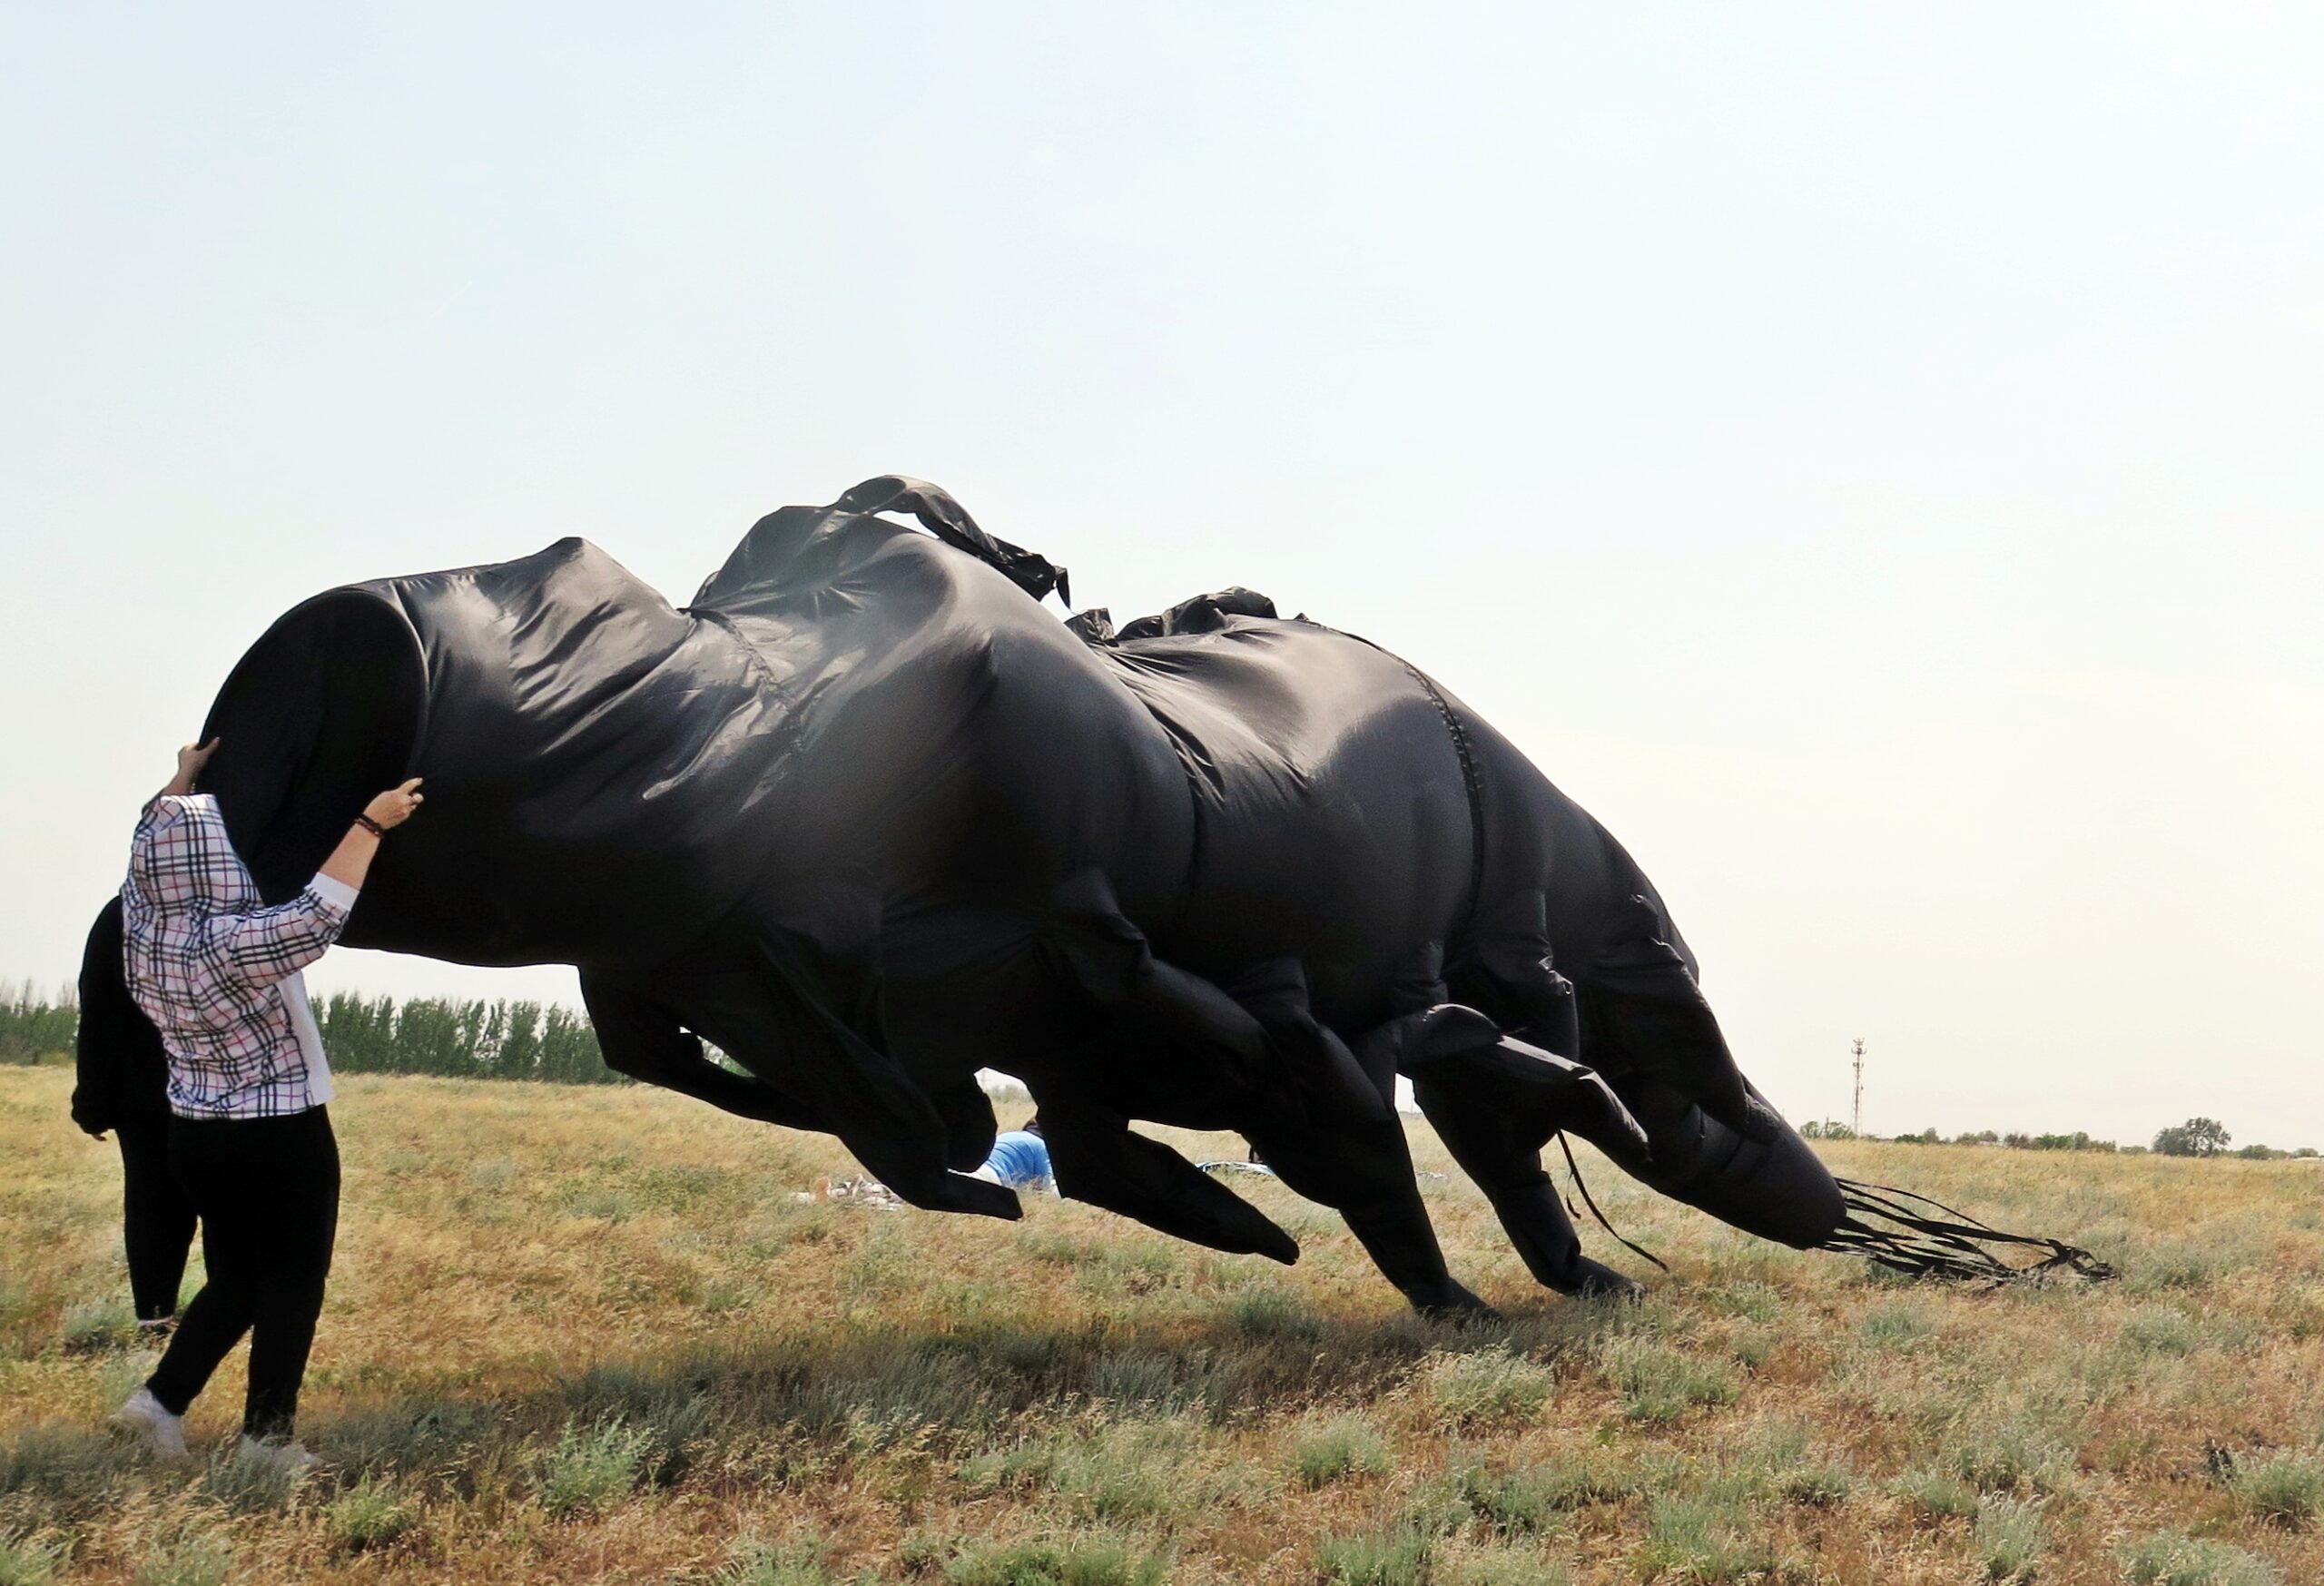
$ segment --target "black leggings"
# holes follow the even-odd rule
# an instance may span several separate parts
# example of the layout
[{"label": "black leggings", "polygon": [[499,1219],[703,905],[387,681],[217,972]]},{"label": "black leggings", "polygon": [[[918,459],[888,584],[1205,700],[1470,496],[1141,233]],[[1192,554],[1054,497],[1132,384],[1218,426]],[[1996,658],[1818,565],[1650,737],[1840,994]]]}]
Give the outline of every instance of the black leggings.
[{"label": "black leggings", "polygon": [[167,1114],[123,1115],[113,1130],[122,1155],[123,1174],[123,1237],[135,1315],[139,1321],[156,1321],[173,1315],[196,1226],[195,1207],[172,1171],[169,1158]]},{"label": "black leggings", "polygon": [[339,1158],[325,1108],[286,1117],[198,1122],[172,1118],[169,1135],[170,1162],[201,1217],[208,1281],[189,1306],[148,1386],[164,1407],[181,1415],[245,1331],[251,1338],[243,1433],[255,1438],[290,1433],[332,1255],[340,1185]]}]

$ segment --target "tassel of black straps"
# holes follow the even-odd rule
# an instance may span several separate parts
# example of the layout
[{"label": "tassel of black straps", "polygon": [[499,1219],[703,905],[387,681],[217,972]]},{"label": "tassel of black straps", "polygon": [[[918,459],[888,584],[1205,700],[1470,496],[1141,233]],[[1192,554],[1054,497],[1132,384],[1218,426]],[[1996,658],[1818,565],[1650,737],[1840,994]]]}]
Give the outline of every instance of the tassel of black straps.
[{"label": "tassel of black straps", "polygon": [[[2115,1269],[2086,1250],[2048,1237],[2003,1231],[1931,1198],[1905,1190],[1837,1179],[1846,1214],[1836,1231],[1815,1248],[1861,1256],[1887,1269],[1917,1277],[2000,1286],[2061,1273],[2100,1282],[2115,1278]],[[1600,1227],[1621,1245],[1667,1273],[1669,1269],[1664,1261],[1615,1230],[1589,1192],[1563,1134],[1558,1137],[1575,1190]],[[2017,1246],[2043,1253],[2038,1259],[2020,1265],[2004,1261],[1987,1246]],[[1568,1202],[1568,1210],[1578,1222],[1581,1213]],[[1927,1207],[1944,1217],[1933,1217],[1915,1207]]]},{"label": "tassel of black straps", "polygon": [[[2086,1250],[2048,1237],[2002,1231],[1954,1208],[1913,1192],[1838,1179],[1847,1217],[1817,1248],[1859,1256],[1890,1270],[1914,1276],[2000,1286],[2060,1273],[2102,1282],[2117,1276],[2115,1269]],[[2043,1253],[2034,1261],[2013,1265],[1987,1246],[2019,1246]]]}]

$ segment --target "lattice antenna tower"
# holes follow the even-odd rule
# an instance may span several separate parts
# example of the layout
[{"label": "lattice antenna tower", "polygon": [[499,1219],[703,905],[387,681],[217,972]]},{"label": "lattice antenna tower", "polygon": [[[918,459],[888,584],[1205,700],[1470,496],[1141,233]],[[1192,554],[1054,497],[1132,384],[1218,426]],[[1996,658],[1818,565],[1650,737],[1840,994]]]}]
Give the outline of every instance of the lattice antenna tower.
[{"label": "lattice antenna tower", "polygon": [[1851,1129],[1857,1137],[1862,1138],[1862,1118],[1861,1114],[1866,1043],[1860,1037],[1852,1041],[1854,1080],[1854,1094]]}]

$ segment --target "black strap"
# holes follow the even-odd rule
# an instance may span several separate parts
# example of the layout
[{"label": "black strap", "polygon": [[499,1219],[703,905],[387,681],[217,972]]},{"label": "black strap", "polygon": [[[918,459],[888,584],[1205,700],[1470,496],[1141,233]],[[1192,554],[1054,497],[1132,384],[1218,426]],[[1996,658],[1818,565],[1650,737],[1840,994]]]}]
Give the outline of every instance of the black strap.
[{"label": "black strap", "polygon": [[1670,1270],[1667,1264],[1649,1251],[1627,1238],[1615,1230],[1591,1197],[1581,1177],[1565,1134],[1561,1130],[1556,1137],[1566,1159],[1573,1184],[1601,1228],[1623,1246],[1667,1274]]}]

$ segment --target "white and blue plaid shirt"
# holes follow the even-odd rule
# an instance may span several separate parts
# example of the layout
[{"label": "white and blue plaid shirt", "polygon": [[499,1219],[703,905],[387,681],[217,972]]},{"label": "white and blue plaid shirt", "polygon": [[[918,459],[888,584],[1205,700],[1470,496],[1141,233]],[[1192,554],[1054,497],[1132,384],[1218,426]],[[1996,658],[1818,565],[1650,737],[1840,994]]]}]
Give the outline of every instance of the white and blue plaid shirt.
[{"label": "white and blue plaid shirt", "polygon": [[123,899],[125,977],[133,998],[159,1030],[169,1060],[169,1108],[179,1117],[198,1119],[272,1117],[300,1113],[330,1099],[330,1081],[299,970],[320,959],[339,935],[356,898],[355,890],[319,873],[295,900],[268,908],[231,842],[214,798],[199,794],[159,797],[148,805],[136,830]]}]

